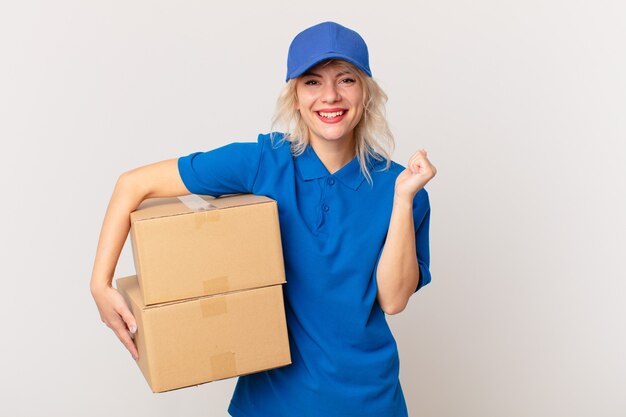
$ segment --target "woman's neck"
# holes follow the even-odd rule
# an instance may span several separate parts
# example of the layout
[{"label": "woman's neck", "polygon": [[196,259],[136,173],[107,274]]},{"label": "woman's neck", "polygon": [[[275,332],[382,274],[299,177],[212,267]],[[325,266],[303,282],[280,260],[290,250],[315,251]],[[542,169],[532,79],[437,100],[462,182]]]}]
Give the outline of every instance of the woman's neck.
[{"label": "woman's neck", "polygon": [[339,170],[353,159],[355,155],[355,149],[353,137],[351,137],[346,140],[338,140],[334,141],[324,140],[318,140],[311,136],[310,137],[310,144],[318,157],[330,173],[333,174]]}]

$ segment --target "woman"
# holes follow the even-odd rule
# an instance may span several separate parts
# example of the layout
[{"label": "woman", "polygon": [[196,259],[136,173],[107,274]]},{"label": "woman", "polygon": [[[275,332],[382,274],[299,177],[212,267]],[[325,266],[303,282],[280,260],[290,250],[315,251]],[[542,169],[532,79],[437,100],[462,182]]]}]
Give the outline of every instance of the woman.
[{"label": "woman", "polygon": [[412,294],[430,281],[428,240],[430,209],[428,196],[423,187],[437,172],[422,149],[410,158],[407,170],[389,159],[393,141],[382,112],[386,97],[371,77],[366,43],[356,32],[329,21],[301,31],[289,48],[287,84],[279,99],[275,122],[285,122],[287,132],[259,136],[257,143],[233,143],[208,152],[199,152],[132,170],[120,175],[105,216],[90,286],[103,321],[112,329],[136,359],[138,354],[130,335],[137,331],[135,319],[111,283],[116,262],[129,230],[129,215],[144,198],[185,195],[191,193],[211,195],[250,193],[269,196],[278,202],[287,282],[284,289],[292,365],[240,377],[228,411],[235,417],[323,416],[396,417],[408,415],[399,379],[399,364],[396,344],[383,315],[402,312]]}]

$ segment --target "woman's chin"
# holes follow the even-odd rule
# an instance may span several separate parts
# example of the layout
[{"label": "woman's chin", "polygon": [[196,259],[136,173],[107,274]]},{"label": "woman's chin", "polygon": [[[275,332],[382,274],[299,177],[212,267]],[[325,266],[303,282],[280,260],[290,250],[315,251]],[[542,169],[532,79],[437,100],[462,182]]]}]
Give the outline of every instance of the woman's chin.
[{"label": "woman's chin", "polygon": [[335,132],[329,131],[331,132],[320,132],[321,134],[315,136],[321,140],[329,142],[334,142],[349,141],[352,135],[352,132],[348,133],[342,130],[342,131]]}]

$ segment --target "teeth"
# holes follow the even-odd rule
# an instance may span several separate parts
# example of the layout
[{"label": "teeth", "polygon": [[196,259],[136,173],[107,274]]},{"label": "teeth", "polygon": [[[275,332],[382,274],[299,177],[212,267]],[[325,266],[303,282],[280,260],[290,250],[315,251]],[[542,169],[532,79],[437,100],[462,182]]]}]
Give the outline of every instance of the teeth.
[{"label": "teeth", "polygon": [[343,115],[344,111],[341,111],[337,112],[317,112],[323,117],[328,118],[332,118],[337,117]]}]

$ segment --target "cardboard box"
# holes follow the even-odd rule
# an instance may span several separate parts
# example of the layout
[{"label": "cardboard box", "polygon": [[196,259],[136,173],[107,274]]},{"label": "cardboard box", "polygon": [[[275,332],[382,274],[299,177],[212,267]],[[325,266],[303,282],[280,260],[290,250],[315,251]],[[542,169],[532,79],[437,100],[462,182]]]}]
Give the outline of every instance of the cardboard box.
[{"label": "cardboard box", "polygon": [[282,285],[277,285],[149,306],[143,303],[136,275],[117,279],[117,288],[124,297],[137,321],[138,328],[135,339],[139,354],[138,364],[153,392],[161,392],[287,365],[291,362],[283,299]]},{"label": "cardboard box", "polygon": [[284,283],[285,277],[277,205],[275,201],[263,196],[246,194],[217,198],[193,195],[176,198],[147,199],[131,215],[131,239],[136,270],[145,304],[149,305],[207,295]]}]

